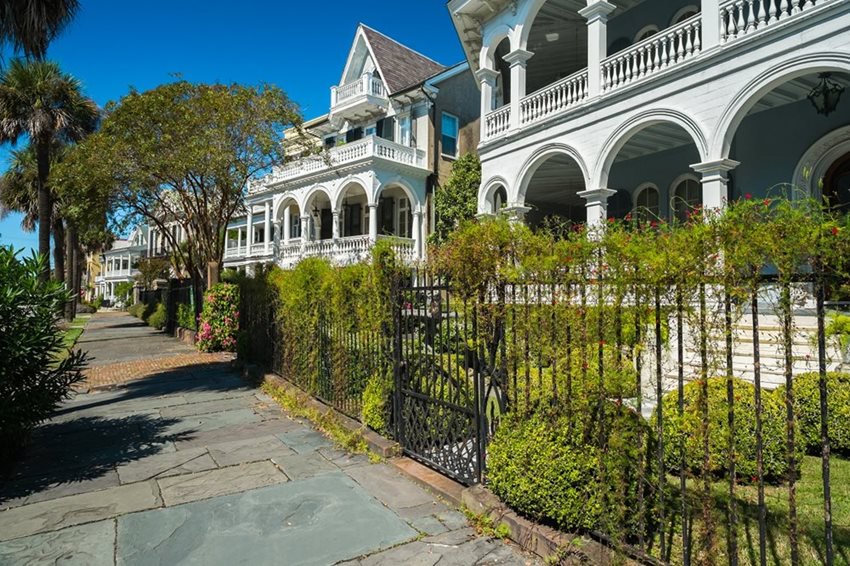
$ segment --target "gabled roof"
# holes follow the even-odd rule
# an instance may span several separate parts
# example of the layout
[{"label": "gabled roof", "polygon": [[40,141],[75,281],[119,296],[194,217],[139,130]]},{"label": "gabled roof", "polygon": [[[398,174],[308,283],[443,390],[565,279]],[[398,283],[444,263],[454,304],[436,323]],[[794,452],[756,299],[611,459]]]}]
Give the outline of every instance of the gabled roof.
[{"label": "gabled roof", "polygon": [[444,66],[407,47],[379,32],[361,23],[360,29],[365,37],[377,67],[389,93],[393,94],[423,82],[427,79],[444,70]]}]

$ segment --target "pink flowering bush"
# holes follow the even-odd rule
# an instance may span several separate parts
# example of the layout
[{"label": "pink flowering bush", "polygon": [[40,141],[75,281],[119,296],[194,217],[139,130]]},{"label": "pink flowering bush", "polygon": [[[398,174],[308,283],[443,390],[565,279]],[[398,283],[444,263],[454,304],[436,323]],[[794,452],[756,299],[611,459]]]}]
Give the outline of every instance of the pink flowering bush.
[{"label": "pink flowering bush", "polygon": [[236,340],[239,324],[239,291],[238,286],[231,284],[218,284],[209,289],[206,294],[203,307],[198,326],[198,346],[200,350],[205,352],[226,351],[236,351]]}]

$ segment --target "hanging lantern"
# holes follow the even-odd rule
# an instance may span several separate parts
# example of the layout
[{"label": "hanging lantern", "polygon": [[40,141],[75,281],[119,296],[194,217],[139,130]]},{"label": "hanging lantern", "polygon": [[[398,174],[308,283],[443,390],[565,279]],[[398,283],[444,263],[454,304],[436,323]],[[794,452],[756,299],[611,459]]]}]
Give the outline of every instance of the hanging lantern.
[{"label": "hanging lantern", "polygon": [[808,98],[814,106],[818,114],[827,116],[836,110],[838,104],[841,96],[845,89],[842,85],[831,79],[832,73],[819,73],[820,82],[809,93]]}]

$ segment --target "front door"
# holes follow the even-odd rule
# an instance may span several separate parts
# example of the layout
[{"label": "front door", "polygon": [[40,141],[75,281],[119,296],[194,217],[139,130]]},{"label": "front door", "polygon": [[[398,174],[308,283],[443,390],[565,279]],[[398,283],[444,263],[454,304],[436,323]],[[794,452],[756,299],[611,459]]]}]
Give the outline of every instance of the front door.
[{"label": "front door", "polygon": [[331,209],[322,209],[320,219],[320,239],[324,240],[333,238],[333,217]]}]

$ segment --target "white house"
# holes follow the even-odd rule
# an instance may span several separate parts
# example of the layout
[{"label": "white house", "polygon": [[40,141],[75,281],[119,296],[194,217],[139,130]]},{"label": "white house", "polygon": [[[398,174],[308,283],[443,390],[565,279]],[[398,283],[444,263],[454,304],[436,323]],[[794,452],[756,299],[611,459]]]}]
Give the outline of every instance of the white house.
[{"label": "white house", "polygon": [[135,281],[135,277],[138,273],[137,267],[140,259],[144,257],[149,248],[149,239],[150,231],[147,226],[139,226],[132,233],[128,239],[119,239],[114,241],[110,248],[102,253],[100,260],[100,272],[95,279],[95,285],[96,295],[103,298],[109,304],[114,304],[116,300],[116,287],[119,283]]},{"label": "white house", "polygon": [[720,209],[731,199],[775,195],[793,185],[795,195],[825,196],[838,206],[850,203],[850,94],[839,96],[850,84],[850,1],[836,0],[450,0],[448,7],[480,86],[483,182],[479,197],[479,212],[487,214],[501,208],[534,224],[551,215],[594,225],[634,210],[663,219],[684,216],[692,206]]},{"label": "white house", "polygon": [[338,85],[331,87],[329,113],[304,124],[303,135],[290,131],[286,142],[293,158],[249,186],[245,215],[231,222],[226,237],[225,267],[237,268],[259,263],[275,263],[287,269],[305,257],[323,256],[340,265],[366,259],[375,240],[391,238],[398,253],[411,263],[424,256],[424,241],[432,223],[431,194],[459,154],[475,149],[478,142],[478,98],[473,75],[465,63],[447,68],[362,24],[358,28]]}]

